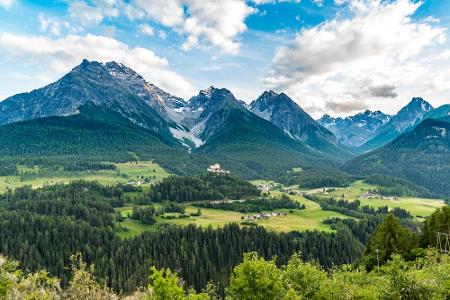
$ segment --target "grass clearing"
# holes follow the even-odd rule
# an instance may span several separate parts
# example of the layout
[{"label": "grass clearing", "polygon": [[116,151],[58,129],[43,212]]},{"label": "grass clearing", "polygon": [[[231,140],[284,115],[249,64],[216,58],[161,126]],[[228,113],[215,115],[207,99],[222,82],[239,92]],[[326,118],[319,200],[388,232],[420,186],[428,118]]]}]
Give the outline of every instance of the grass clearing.
[{"label": "grass clearing", "polygon": [[[335,217],[347,218],[349,217],[339,213],[330,211],[323,211],[317,203],[308,200],[301,196],[296,196],[288,195],[293,199],[305,205],[305,210],[292,210],[292,213],[287,209],[280,209],[275,211],[282,212],[286,212],[288,216],[278,216],[267,219],[262,219],[255,222],[257,224],[263,226],[268,229],[279,232],[315,230],[319,230],[329,232],[333,231],[330,226],[322,223],[324,219]],[[233,211],[215,209],[201,208],[202,213],[201,216],[192,216],[188,218],[165,219],[160,216],[156,217],[157,224],[153,225],[145,225],[130,219],[126,219],[126,222],[120,222],[121,226],[128,228],[128,231],[122,231],[118,232],[119,236],[124,237],[129,237],[139,234],[144,231],[155,231],[161,224],[171,224],[181,226],[185,226],[189,224],[195,224],[198,226],[204,226],[221,227],[229,223],[236,223],[240,224],[242,222],[241,217],[246,214]],[[125,217],[128,217],[132,210],[132,205],[115,209]],[[197,212],[198,208],[191,205],[186,205],[186,214]],[[272,195],[281,195],[281,192],[272,192]],[[179,215],[175,213],[168,213],[164,215]]]},{"label": "grass clearing", "polygon": [[[60,171],[48,172],[44,172],[42,176],[37,175],[36,177],[28,179],[24,179],[20,176],[0,176],[0,192],[2,192],[9,188],[13,189],[25,185],[30,185],[35,188],[43,186],[44,184],[69,183],[70,181],[82,179],[90,181],[97,181],[102,184],[107,185],[112,185],[119,182],[124,183],[131,181],[137,181],[142,180],[143,177],[158,181],[170,175],[170,174],[157,164],[151,161],[142,161],[137,163],[135,162],[120,163],[116,164],[117,170],[84,171],[70,172]],[[36,173],[40,170],[38,166],[31,168],[26,168],[23,166],[19,166],[19,170],[22,172]]]},{"label": "grass clearing", "polygon": [[331,192],[325,192],[318,191],[318,195],[331,196],[338,198],[344,197],[345,200],[351,201],[360,200],[362,205],[368,205],[376,208],[387,205],[391,209],[395,207],[402,208],[410,212],[413,216],[420,217],[425,217],[431,215],[436,209],[445,205],[443,200],[439,199],[432,199],[409,197],[399,197],[395,200],[391,199],[383,199],[379,198],[370,199],[362,198],[361,196],[366,193],[377,188],[376,186],[367,184],[362,181],[356,181],[346,188],[337,189]]}]

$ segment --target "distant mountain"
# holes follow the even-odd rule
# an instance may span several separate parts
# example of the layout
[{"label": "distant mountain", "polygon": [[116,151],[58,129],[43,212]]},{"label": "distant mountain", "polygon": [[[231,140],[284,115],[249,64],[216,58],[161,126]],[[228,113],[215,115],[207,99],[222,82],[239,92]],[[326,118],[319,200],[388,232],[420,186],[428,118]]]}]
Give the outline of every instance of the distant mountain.
[{"label": "distant mountain", "polygon": [[[187,102],[160,89],[126,66],[115,62],[101,63],[84,60],[81,64],[57,81],[49,85],[31,92],[12,96],[0,103],[0,130],[7,145],[3,148],[5,155],[81,155],[120,153],[124,158],[134,153],[141,159],[156,157],[159,161],[170,160],[179,162],[178,168],[168,163],[174,169],[204,169],[205,165],[213,161],[223,163],[225,167],[247,178],[282,174],[293,167],[319,165],[335,166],[349,157],[349,153],[336,145],[334,135],[315,121],[285,94],[266,93],[266,99],[253,102],[255,108],[272,111],[269,121],[252,112],[244,102],[237,100],[228,89],[211,87],[201,91]],[[20,147],[15,141],[22,141]],[[22,135],[15,140],[14,135]],[[108,135],[102,138],[101,134]]]},{"label": "distant mountain", "polygon": [[202,90],[195,96],[189,99],[185,106],[172,112],[173,116],[177,120],[178,124],[177,128],[172,128],[171,130],[174,136],[178,138],[183,144],[191,150],[201,146],[208,140],[210,136],[222,126],[222,121],[211,116],[216,112],[222,109],[234,107],[240,109],[244,108],[241,102],[236,99],[229,90],[222,88],[216,88],[211,86],[206,89]]},{"label": "distant mountain", "polygon": [[379,111],[371,111],[367,110],[352,116],[342,118],[340,117],[334,118],[328,115],[324,115],[317,122],[332,132],[337,138],[339,143],[348,147],[357,147],[365,143],[369,139],[371,138],[376,130],[385,124],[390,120],[391,116]]},{"label": "distant mountain", "polygon": [[346,171],[356,174],[365,175],[380,173],[402,178],[406,179],[418,185],[425,187],[434,192],[446,195],[450,195],[450,123],[448,122],[431,119],[425,119],[414,129],[401,135],[383,147],[355,158],[346,163],[343,167]]},{"label": "distant mountain", "polygon": [[385,124],[376,130],[372,138],[358,148],[363,152],[369,151],[381,147],[394,139],[418,122],[423,119],[424,115],[434,108],[425,100],[419,97],[415,97]]},{"label": "distant mountain", "polygon": [[319,151],[335,155],[341,157],[347,157],[351,156],[348,152],[338,147],[335,135],[317,122],[308,114],[293,100],[283,93],[278,94],[272,91],[266,91],[249,105],[250,111],[259,116],[269,121],[282,130],[293,139],[300,141],[313,148]]}]

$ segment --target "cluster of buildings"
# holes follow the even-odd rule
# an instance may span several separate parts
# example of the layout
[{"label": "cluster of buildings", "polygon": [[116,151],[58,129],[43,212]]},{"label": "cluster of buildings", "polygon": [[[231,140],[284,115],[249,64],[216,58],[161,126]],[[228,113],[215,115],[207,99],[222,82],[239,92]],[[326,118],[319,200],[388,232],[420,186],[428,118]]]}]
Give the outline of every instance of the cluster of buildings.
[{"label": "cluster of buildings", "polygon": [[207,171],[213,173],[223,175],[229,175],[230,173],[230,171],[222,169],[220,165],[221,164],[215,163],[217,164],[210,165],[207,169]]},{"label": "cluster of buildings", "polygon": [[257,182],[256,187],[263,192],[267,192],[266,193],[279,187],[280,185],[280,184],[273,182],[265,182],[263,183],[258,183]]},{"label": "cluster of buildings", "polygon": [[371,193],[368,192],[362,195],[361,194],[361,198],[366,199],[374,199],[391,200],[398,200],[397,197],[389,196],[384,196],[379,194]]},{"label": "cluster of buildings", "polygon": [[286,213],[270,212],[272,213],[260,213],[252,215],[246,215],[241,217],[242,220],[247,221],[256,221],[262,219],[269,219],[270,217],[285,216],[288,214]]}]

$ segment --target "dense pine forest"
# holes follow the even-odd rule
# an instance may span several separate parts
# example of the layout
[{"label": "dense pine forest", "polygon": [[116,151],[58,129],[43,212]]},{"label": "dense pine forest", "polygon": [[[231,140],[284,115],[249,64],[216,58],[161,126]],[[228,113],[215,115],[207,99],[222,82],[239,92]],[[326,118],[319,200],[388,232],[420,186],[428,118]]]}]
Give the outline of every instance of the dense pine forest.
[{"label": "dense pine forest", "polygon": [[346,229],[339,230],[335,233],[309,232],[274,233],[259,227],[241,228],[237,225],[227,225],[221,229],[203,228],[193,226],[181,227],[169,226],[156,232],[147,232],[130,239],[122,240],[116,235],[116,215],[112,207],[120,206],[125,197],[121,187],[104,187],[94,183],[80,181],[67,185],[54,185],[36,189],[25,187],[6,192],[1,198],[0,225],[0,252],[20,261],[25,269],[36,270],[45,268],[53,275],[60,277],[64,285],[69,279],[69,271],[65,268],[71,255],[79,251],[87,262],[95,264],[99,280],[119,292],[131,291],[144,283],[151,265],[179,270],[187,285],[199,289],[212,280],[219,283],[222,290],[227,285],[229,275],[232,269],[242,258],[243,252],[256,251],[267,258],[277,255],[279,263],[285,263],[293,253],[300,252],[305,260],[317,259],[324,267],[330,267],[335,264],[349,263],[358,257],[362,249],[361,243]]},{"label": "dense pine forest", "polygon": [[[120,227],[120,216],[115,213],[114,207],[121,207],[128,200],[127,191],[143,193],[140,197],[151,204],[155,194],[153,190],[146,192],[126,185],[104,186],[91,182],[77,181],[70,184],[49,185],[38,189],[27,187],[9,190],[0,197],[0,252],[12,259],[20,261],[21,269],[37,272],[42,269],[59,278],[63,289],[70,289],[73,281],[69,266],[71,256],[78,253],[84,262],[95,265],[93,273],[101,286],[106,285],[115,293],[130,293],[148,284],[148,278],[180,276],[184,280],[180,291],[191,288],[199,292],[206,288],[210,282],[214,283],[214,292],[221,297],[248,299],[239,295],[239,287],[233,292],[239,265],[233,274],[233,268],[244,259],[243,264],[272,264],[275,272],[284,272],[295,259],[295,265],[310,266],[326,277],[331,267],[351,263],[373,270],[378,262],[388,262],[394,253],[402,256],[394,258],[394,262],[408,265],[410,260],[425,259],[427,246],[435,246],[435,235],[449,226],[450,212],[448,205],[437,211],[422,224],[412,220],[408,212],[397,208],[390,212],[385,208],[374,209],[335,199],[313,199],[329,210],[336,210],[357,219],[330,219],[326,221],[336,232],[330,233],[315,231],[279,233],[269,231],[259,226],[241,226],[232,223],[221,228],[167,225],[154,232],[145,232],[132,238],[122,239],[116,234]],[[207,195],[230,196],[224,186],[235,186],[237,192],[232,196],[260,194],[247,183],[234,178],[206,175],[191,179],[171,177],[155,186],[161,195],[157,200],[164,200],[164,186],[180,183],[174,195],[189,195],[185,191],[194,191],[198,184],[207,186],[214,192]],[[153,204],[134,209],[130,217],[151,225],[158,214],[165,210],[183,212],[180,204],[164,201],[157,209]],[[292,202],[288,197],[283,196],[276,207],[289,208]],[[249,200],[234,202],[230,209],[238,209],[234,205],[248,206]],[[168,268],[176,273],[151,269],[152,265],[158,269]],[[280,287],[284,294],[288,292],[288,286]],[[180,202],[188,201],[181,197],[173,198]],[[256,252],[259,256],[255,254],[244,256],[249,252]],[[204,206],[215,205],[204,201]]]},{"label": "dense pine forest", "polygon": [[[401,226],[393,215],[388,215],[375,232],[371,238],[360,263],[336,267],[328,271],[315,262],[306,261],[297,253],[292,254],[286,262],[281,265],[277,263],[277,258],[267,259],[254,252],[245,253],[242,258],[230,273],[227,287],[221,292],[217,282],[208,282],[198,291],[187,288],[179,273],[168,268],[158,268],[153,266],[148,269],[148,277],[143,280],[141,289],[128,293],[125,299],[184,299],[188,300],[235,299],[243,300],[258,299],[447,299],[450,294],[450,256],[433,249],[414,252],[414,257],[410,255],[418,240],[411,231]],[[114,291],[98,282],[94,272],[95,268],[86,264],[81,254],[77,253],[69,258],[68,267],[68,281],[64,284],[57,278],[43,270],[32,273],[17,272],[18,264],[10,259],[0,256],[0,297],[14,299],[120,299]],[[448,207],[435,213],[429,222],[433,222],[449,212]],[[434,225],[445,226],[442,220]],[[431,229],[430,224],[424,224]]]},{"label": "dense pine forest", "polygon": [[227,198],[232,199],[240,199],[244,197],[255,196],[259,196],[260,192],[254,185],[231,176],[218,176],[211,174],[204,174],[206,175],[194,176],[172,176],[167,178],[153,186],[149,194],[149,200],[152,202],[160,202],[166,200],[178,202],[185,202],[203,200],[219,200]]}]

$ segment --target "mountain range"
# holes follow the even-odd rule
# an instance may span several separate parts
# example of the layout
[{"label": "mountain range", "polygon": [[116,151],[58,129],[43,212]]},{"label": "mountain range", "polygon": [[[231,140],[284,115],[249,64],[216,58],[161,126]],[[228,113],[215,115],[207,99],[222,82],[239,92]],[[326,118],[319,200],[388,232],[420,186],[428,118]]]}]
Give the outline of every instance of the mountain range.
[{"label": "mountain range", "polygon": [[[22,153],[18,150],[14,153],[14,149],[27,149],[28,153],[44,155],[53,154],[79,154],[80,149],[67,143],[65,147],[37,148],[40,143],[25,132],[21,133],[29,139],[21,139],[21,147],[15,147],[14,138],[10,133],[18,134],[33,127],[34,135],[42,140],[74,140],[83,146],[87,154],[92,148],[97,149],[100,145],[92,145],[98,132],[93,135],[78,129],[91,130],[104,126],[113,126],[117,130],[139,128],[141,133],[145,133],[141,140],[148,140],[159,149],[168,148],[192,154],[189,159],[196,158],[198,164],[203,165],[213,158],[228,164],[230,169],[254,176],[261,176],[268,173],[280,173],[292,167],[316,164],[337,165],[351,157],[351,153],[340,147],[336,142],[334,135],[314,120],[286,95],[266,92],[252,103],[251,107],[263,107],[274,112],[270,118],[264,118],[240,101],[228,89],[211,87],[203,90],[187,101],[168,93],[148,82],[140,75],[122,64],[114,62],[101,63],[85,60],[57,81],[42,88],[10,97],[0,103],[0,122],[3,126],[3,143],[8,143],[4,150],[10,155]],[[135,152],[131,144],[128,149],[104,146],[105,151],[122,151]],[[125,145],[124,134],[114,134],[119,140],[116,144]],[[263,103],[264,95],[271,95],[273,99]],[[279,157],[281,161],[270,161],[273,156]],[[61,130],[62,123],[71,130]],[[64,137],[58,135],[63,132],[71,135]],[[114,113],[114,122],[108,119]],[[80,122],[88,124],[90,120],[90,126],[83,126]],[[54,131],[56,122],[59,129]]]},{"label": "mountain range", "polygon": [[330,130],[337,138],[340,143],[348,147],[352,147],[357,148],[366,142],[374,135],[375,131],[384,125],[390,120],[391,116],[380,111],[372,111],[366,110],[366,111],[344,118],[338,117],[334,118],[327,114],[317,120],[319,124]]},{"label": "mountain range", "polygon": [[318,123],[325,127],[335,134],[338,139],[339,143],[348,147],[359,153],[367,152],[378,148],[390,142],[403,133],[411,129],[422,121],[427,113],[431,113],[433,107],[426,101],[419,97],[415,97],[396,114],[391,116],[380,111],[366,111],[355,115],[344,118],[334,118],[326,114],[318,120]]},{"label": "mountain range", "polygon": [[[220,162],[227,168],[245,178],[272,178],[286,174],[286,170],[297,167],[336,168],[345,163],[342,168],[357,174],[366,174],[376,172],[391,174],[389,170],[378,166],[376,157],[386,152],[391,156],[395,148],[414,156],[414,151],[437,151],[435,158],[446,153],[442,147],[449,141],[444,137],[439,147],[434,144],[427,144],[415,150],[410,146],[431,140],[424,134],[433,131],[425,128],[438,126],[432,121],[446,122],[449,118],[450,106],[446,105],[435,109],[422,98],[414,98],[394,116],[378,111],[366,111],[344,118],[336,118],[326,115],[316,121],[286,94],[266,91],[248,105],[236,99],[228,89],[210,86],[187,100],[172,95],[147,81],[133,70],[120,63],[112,62],[103,63],[85,60],[81,64],[57,81],[39,89],[9,97],[0,103],[0,144],[4,145],[0,151],[5,157],[31,157],[70,156],[109,157],[113,160],[125,160],[131,157],[154,159],[175,173],[199,172],[212,162]],[[392,174],[409,180],[413,173]],[[368,153],[361,156],[351,159],[358,153]],[[448,129],[444,125],[439,124],[439,128]],[[390,164],[388,159],[381,164]]]}]

